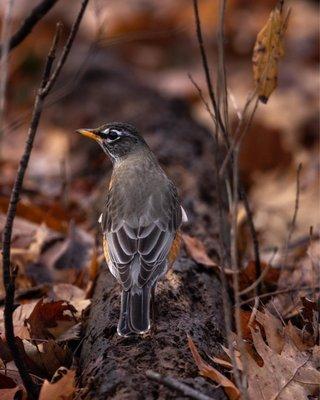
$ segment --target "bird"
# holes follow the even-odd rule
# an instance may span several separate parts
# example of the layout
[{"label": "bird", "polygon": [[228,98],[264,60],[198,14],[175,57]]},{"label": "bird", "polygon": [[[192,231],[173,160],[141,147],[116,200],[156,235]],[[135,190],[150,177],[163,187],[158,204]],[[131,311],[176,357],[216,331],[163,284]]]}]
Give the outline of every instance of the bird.
[{"label": "bird", "polygon": [[158,162],[154,154],[144,139],[133,125],[120,122],[112,122],[93,129],[78,129],[77,132],[97,142],[112,162],[113,169],[103,209],[99,220],[102,230],[103,251],[110,271],[120,284],[121,288],[121,299],[120,314],[117,330],[118,335],[126,337],[135,334],[143,334],[149,331],[151,326],[150,308],[158,281],[165,276],[166,272],[173,264],[179,253],[181,238],[180,228],[183,222],[187,222],[187,215],[180,202],[176,186],[168,177]]}]

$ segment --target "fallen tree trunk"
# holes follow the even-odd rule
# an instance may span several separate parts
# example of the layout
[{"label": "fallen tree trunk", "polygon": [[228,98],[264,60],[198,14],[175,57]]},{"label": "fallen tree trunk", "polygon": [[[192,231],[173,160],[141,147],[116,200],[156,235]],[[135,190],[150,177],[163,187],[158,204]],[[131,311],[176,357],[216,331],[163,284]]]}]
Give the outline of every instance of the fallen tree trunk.
[{"label": "fallen tree trunk", "polygon": [[221,285],[215,274],[200,267],[187,257],[181,257],[175,264],[174,269],[167,274],[167,278],[158,285],[156,296],[156,319],[153,331],[143,337],[122,338],[117,335],[116,329],[119,312],[119,286],[106,268],[101,271],[95,291],[81,355],[81,387],[89,386],[85,399],[166,399],[179,397],[175,392],[148,380],[145,372],[149,369],[173,377],[190,385],[215,399],[224,398],[223,393],[198,375],[198,370],[193,360],[187,344],[187,334],[192,337],[200,350],[210,355],[218,353],[220,344],[224,342],[223,315]]}]

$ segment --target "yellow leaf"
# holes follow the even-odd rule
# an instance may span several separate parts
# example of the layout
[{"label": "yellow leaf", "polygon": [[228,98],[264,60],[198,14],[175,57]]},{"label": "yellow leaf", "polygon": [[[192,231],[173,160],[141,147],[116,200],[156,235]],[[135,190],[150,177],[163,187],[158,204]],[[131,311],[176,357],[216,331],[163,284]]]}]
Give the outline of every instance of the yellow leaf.
[{"label": "yellow leaf", "polygon": [[283,11],[283,0],[281,0],[271,12],[268,20],[266,24],[258,34],[254,48],[252,61],[253,65],[253,72],[257,93],[261,102],[266,103],[277,85],[278,71],[278,64],[279,58],[283,57],[284,53],[283,42],[283,36],[287,27],[289,13],[288,12],[284,18]]},{"label": "yellow leaf", "polygon": [[199,369],[201,375],[209,378],[215,382],[223,386],[224,389],[230,400],[236,400],[240,398],[240,393],[237,387],[231,381],[210,365],[205,362],[200,355],[195,346],[191,338],[188,335],[188,344],[191,351],[194,359]]}]

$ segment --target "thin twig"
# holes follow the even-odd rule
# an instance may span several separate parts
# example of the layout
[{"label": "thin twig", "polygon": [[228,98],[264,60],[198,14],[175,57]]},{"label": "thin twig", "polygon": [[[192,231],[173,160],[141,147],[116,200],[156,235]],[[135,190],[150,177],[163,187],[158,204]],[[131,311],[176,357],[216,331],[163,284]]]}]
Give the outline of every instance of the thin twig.
[{"label": "thin twig", "polygon": [[[41,3],[34,7],[30,13],[25,19],[20,27],[12,36],[9,41],[9,47],[8,45],[9,52],[16,47],[30,34],[34,27],[50,10],[55,4],[59,0],[43,0]],[[4,43],[2,40],[2,44],[0,47],[0,54],[4,49]]]},{"label": "thin twig", "polygon": [[218,91],[217,94],[219,107],[220,109],[220,95],[222,98],[222,115],[224,124],[227,134],[229,133],[229,117],[228,102],[227,79],[226,71],[225,54],[224,46],[225,40],[224,32],[225,18],[226,6],[227,0],[219,0],[219,13],[217,34],[218,56],[218,72],[217,87]]},{"label": "thin twig", "polygon": [[199,18],[198,0],[193,0],[194,12],[196,28],[196,33],[203,66],[208,92],[212,105],[217,123],[227,143],[228,141],[228,137],[225,126],[224,126],[216,99],[210,75],[209,66],[208,62],[202,34],[200,16]]},{"label": "thin twig", "polygon": [[230,263],[230,252],[226,245],[225,240],[226,225],[223,211],[222,192],[223,191],[222,184],[219,174],[219,165],[218,156],[219,152],[218,133],[219,127],[222,132],[226,147],[228,148],[229,144],[229,139],[220,115],[220,111],[217,104],[210,75],[206,52],[203,40],[197,0],[193,0],[196,32],[203,68],[206,80],[207,88],[214,112],[216,127],[215,134],[213,134],[214,148],[213,157],[214,155],[214,168],[217,190],[216,192],[217,198],[219,229],[220,232],[219,239],[220,244],[219,249],[219,257],[223,266],[220,270],[220,276],[224,295],[223,296],[223,303],[227,340],[233,367],[233,371],[236,383],[239,388],[242,388],[242,384],[237,366],[235,351],[233,344],[233,339],[231,335],[232,329],[232,316],[230,304],[228,296],[228,286],[225,269],[226,265]]},{"label": "thin twig", "polygon": [[[254,115],[257,109],[258,105],[258,99],[256,96],[256,91],[249,95],[243,110],[241,116],[234,134],[234,138],[229,148],[226,156],[221,166],[219,173],[220,176],[223,176],[226,170],[227,166],[229,162],[232,157],[234,150],[241,143],[243,138],[250,126]],[[247,114],[251,104],[255,100],[253,108],[247,119]]]},{"label": "thin twig", "polygon": [[254,225],[253,216],[247,196],[245,191],[242,185],[240,185],[240,195],[244,205],[247,217],[249,227],[252,239],[255,260],[256,276],[256,280],[259,280],[259,284],[255,287],[257,287],[257,295],[259,295],[261,291],[261,287],[260,282],[262,282],[263,277],[260,281],[258,277],[261,277],[261,272],[262,270],[261,265],[259,243],[257,232]]},{"label": "thin twig", "polygon": [[7,0],[3,18],[2,23],[1,36],[1,40],[3,44],[3,50],[1,54],[0,63],[1,70],[0,79],[0,149],[2,149],[2,140],[4,132],[4,117],[6,102],[6,92],[8,76],[9,47],[9,38],[11,26],[11,20],[13,5],[13,0]]},{"label": "thin twig", "polygon": [[147,370],[146,372],[146,376],[150,379],[156,382],[164,385],[171,389],[175,390],[184,395],[192,399],[199,400],[214,400],[213,398],[206,395],[200,392],[185,384],[180,382],[174,378],[168,377],[163,376],[158,373],[151,370]]},{"label": "thin twig", "polygon": [[13,319],[15,288],[15,284],[14,280],[15,274],[15,270],[11,271],[11,262],[10,257],[12,232],[13,224],[25,174],[33,146],[34,140],[42,112],[45,99],[53,86],[63,65],[68,55],[86,7],[89,0],[83,0],[80,11],[72,28],[60,59],[52,75],[50,75],[55,56],[56,49],[62,25],[58,24],[57,29],[50,52],[48,54],[43,76],[34,104],[33,112],[24,151],[21,159],[10,198],[6,221],[3,233],[3,281],[6,293],[4,315],[6,339],[13,358],[25,387],[28,394],[31,399],[37,399],[38,390],[26,368],[25,364],[15,340],[14,333]]},{"label": "thin twig", "polygon": [[50,77],[46,85],[42,90],[42,96],[46,96],[51,89],[55,83],[60,72],[65,63],[71,49],[75,36],[78,31],[82,18],[87,6],[89,0],[83,0],[81,6],[80,10],[74,23],[71,29],[69,36],[65,45],[63,51],[54,71]]},{"label": "thin twig", "polygon": [[[238,169],[239,165],[238,156],[239,158],[239,147],[237,146],[234,151],[233,155],[232,164],[233,201],[232,208],[231,239],[231,258],[233,271],[239,271],[238,264],[239,261],[238,256],[238,227],[237,223],[238,209],[239,175]],[[247,364],[246,360],[247,354],[245,350],[242,332],[241,320],[240,299],[239,278],[239,274],[234,273],[232,276],[235,304],[235,321],[238,338],[237,342],[238,345],[243,367],[242,380],[239,387],[244,399],[248,400],[248,393],[246,384],[247,374]]]},{"label": "thin twig", "polygon": [[37,399],[38,389],[32,380],[26,368],[24,361],[21,356],[19,349],[15,341],[13,319],[15,290],[14,273],[10,271],[11,259],[10,261],[11,245],[12,229],[18,203],[25,173],[28,163],[33,145],[34,138],[36,133],[41,114],[44,98],[40,95],[41,91],[49,77],[54,60],[60,28],[57,29],[51,49],[48,55],[40,88],[36,97],[34,107],[33,114],[23,155],[22,156],[10,198],[6,221],[3,233],[3,280],[6,293],[5,300],[4,316],[6,339],[13,358],[25,387],[28,394],[32,399]]},{"label": "thin twig", "polygon": [[[257,297],[260,299],[266,298],[274,296],[281,294],[292,293],[300,291],[312,291],[313,289],[318,290],[320,289],[320,286],[318,285],[317,284],[314,288],[309,286],[304,286],[296,288],[291,288],[293,287],[282,289],[280,289],[276,291],[263,294]],[[256,296],[241,302],[240,305],[241,306],[248,304],[255,300]]]},{"label": "thin twig", "polygon": [[201,88],[199,86],[193,78],[191,74],[188,74],[188,77],[191,82],[196,89],[203,104],[207,111],[211,117],[213,122],[216,123],[216,121],[215,117],[203,95]]},{"label": "thin twig", "polygon": [[239,295],[242,296],[245,294],[246,294],[258,287],[260,284],[262,282],[269,271],[271,267],[271,266],[269,263],[266,267],[256,280],[249,286],[243,290],[239,292]]},{"label": "thin twig", "polygon": [[293,214],[288,233],[287,240],[286,240],[284,256],[284,261],[283,265],[287,265],[289,243],[291,242],[292,235],[296,226],[296,224],[298,213],[299,208],[300,190],[300,176],[302,168],[301,162],[298,166],[297,170],[296,179],[296,188],[295,205]]},{"label": "thin twig", "polygon": [[256,296],[254,306],[248,322],[248,326],[251,327],[252,327],[252,325],[256,317],[257,312],[258,310],[259,302],[259,298],[257,297]]}]

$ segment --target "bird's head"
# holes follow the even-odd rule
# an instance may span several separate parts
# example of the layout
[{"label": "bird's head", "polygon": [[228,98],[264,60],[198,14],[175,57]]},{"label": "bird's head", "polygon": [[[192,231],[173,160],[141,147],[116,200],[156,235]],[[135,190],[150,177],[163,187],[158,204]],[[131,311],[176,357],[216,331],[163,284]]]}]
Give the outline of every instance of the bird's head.
[{"label": "bird's head", "polygon": [[104,151],[111,157],[112,161],[116,161],[146,146],[146,142],[144,140],[139,134],[135,127],[129,124],[116,122],[106,124],[94,129],[78,129],[76,132],[97,141]]}]

